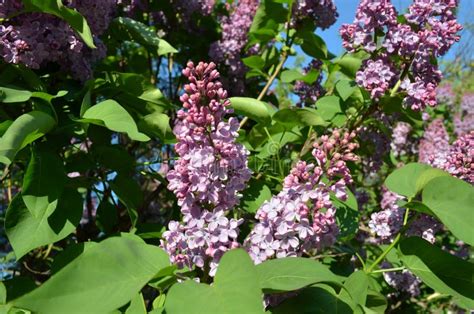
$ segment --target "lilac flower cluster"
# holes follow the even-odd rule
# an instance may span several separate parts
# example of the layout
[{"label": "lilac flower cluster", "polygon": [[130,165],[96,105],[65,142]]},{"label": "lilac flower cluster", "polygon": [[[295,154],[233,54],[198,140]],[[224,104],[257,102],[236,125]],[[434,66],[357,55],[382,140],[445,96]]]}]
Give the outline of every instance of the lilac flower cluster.
[{"label": "lilac flower cluster", "polygon": [[442,169],[450,173],[454,176],[458,178],[466,181],[474,185],[474,162],[473,164],[474,156],[474,130],[459,137],[451,146],[446,156],[446,162],[442,165]]},{"label": "lilac flower cluster", "polygon": [[[383,276],[385,280],[390,286],[399,291],[405,292],[409,294],[410,296],[415,297],[420,294],[420,288],[421,280],[408,270],[405,269],[401,271],[385,272],[384,271]],[[383,269],[393,268],[391,264],[385,261],[381,266],[382,270]]]},{"label": "lilac flower cluster", "polygon": [[436,119],[430,123],[425,130],[423,137],[420,141],[419,148],[419,158],[418,158],[420,162],[429,164],[435,167],[442,168],[446,160],[446,158],[450,148],[449,141],[449,136],[444,126],[442,119]]},{"label": "lilac flower cluster", "polygon": [[444,84],[437,87],[436,90],[436,94],[437,102],[446,104],[449,106],[453,106],[455,102],[456,98],[456,95],[455,95],[451,85],[448,83],[449,84]]},{"label": "lilac flower cluster", "polygon": [[355,133],[341,133],[335,129],[331,136],[322,136],[319,142],[315,143],[312,153],[317,163],[308,163],[304,161],[298,161],[284,181],[282,191],[260,207],[256,214],[258,221],[249,235],[244,244],[255,263],[260,263],[270,258],[279,258],[289,256],[298,256],[311,253],[333,244],[339,231],[335,217],[336,210],[329,194],[334,193],[336,198],[345,201],[347,197],[346,186],[352,182],[352,178],[346,163],[348,161],[357,161],[357,157],[353,152],[358,146],[353,140]]},{"label": "lilac flower cluster", "polygon": [[411,153],[415,152],[415,144],[413,140],[409,135],[412,130],[411,125],[405,122],[398,122],[393,129],[392,136],[392,140],[390,145],[393,154],[396,157],[402,156]]},{"label": "lilac flower cluster", "polygon": [[336,7],[332,0],[297,0],[293,5],[293,11],[292,18],[293,16],[292,26],[296,26],[298,22],[306,18],[310,18],[314,22],[315,26],[320,28],[324,30],[328,28],[334,24],[339,15]]},{"label": "lilac flower cluster", "polygon": [[[66,21],[48,14],[32,13],[21,14],[4,22],[0,27],[0,55],[7,63],[22,64],[34,69],[38,69],[50,63],[58,63],[64,71],[71,73],[74,78],[82,80],[89,79],[92,75],[92,64],[105,57],[105,46],[98,37],[106,30],[114,14],[116,5],[114,0],[101,1],[81,0],[71,0],[64,4],[76,9],[85,16],[94,34],[94,42],[98,49],[89,49],[79,37],[69,26]],[[12,11],[12,9],[20,10],[22,6],[14,5],[15,1],[6,6],[0,6],[0,16],[9,15],[19,11]]]},{"label": "lilac flower cluster", "polygon": [[191,20],[193,14],[197,14],[207,16],[211,14],[214,8],[216,1],[214,0],[172,0],[171,2],[173,6],[182,16],[183,20],[187,23]]},{"label": "lilac flower cluster", "polygon": [[[322,75],[318,74],[316,81],[311,84],[308,84],[303,81],[296,81],[294,88],[294,93],[298,95],[300,99],[298,106],[302,107],[305,105],[314,105],[318,98],[325,93],[324,89],[321,85]],[[314,58],[303,70],[303,74],[308,74],[312,70],[321,71],[322,62]]]},{"label": "lilac flower cluster", "polygon": [[241,54],[248,41],[247,35],[259,4],[259,0],[240,0],[232,4],[230,15],[221,18],[222,32],[222,38],[218,41],[211,44],[209,55],[215,61],[224,64],[227,68],[228,84],[234,94],[242,94],[244,90],[243,78],[245,74],[245,67],[241,59]]},{"label": "lilac flower cluster", "polygon": [[474,93],[470,92],[472,93],[467,93],[462,96],[460,106],[458,111],[455,115],[453,120],[454,124],[454,129],[455,133],[459,136],[474,130]]},{"label": "lilac flower cluster", "polygon": [[[391,241],[401,229],[403,225],[403,218],[405,214],[405,209],[400,207],[396,202],[405,198],[384,188],[382,190],[381,211],[373,213],[369,222],[369,228],[379,237],[382,242]],[[433,244],[435,241],[435,234],[441,230],[442,225],[433,218],[425,214],[421,214],[411,223],[405,235],[414,236],[419,236]]]},{"label": "lilac flower cluster", "polygon": [[235,117],[225,121],[224,116],[232,111],[228,108],[230,103],[219,79],[219,74],[214,63],[200,63],[196,66],[191,61],[183,71],[190,83],[184,86],[185,93],[180,98],[184,106],[177,114],[177,121],[174,132],[178,140],[175,150],[179,157],[174,166],[167,174],[168,188],[177,196],[184,223],[170,222],[168,231],[164,232],[162,245],[169,254],[172,262],[180,265],[205,267],[209,261],[212,275],[220,258],[225,251],[237,246],[238,227],[243,220],[227,219],[224,214],[239,203],[239,192],[245,188],[246,182],[250,179],[251,173],[247,166],[248,151],[241,145],[235,142],[238,135],[239,123]]},{"label": "lilac flower cluster", "polygon": [[[341,27],[340,32],[343,41],[343,45],[350,53],[361,49],[371,54],[370,60],[365,62],[357,75],[357,83],[371,92],[373,98],[377,99],[390,88],[399,88],[407,94],[403,104],[415,110],[421,110],[428,106],[436,106],[436,88],[441,79],[441,73],[431,59],[444,55],[455,42],[461,38],[457,34],[463,28],[455,19],[454,11],[457,7],[457,0],[442,1],[436,0],[414,0],[413,4],[409,7],[409,11],[405,16],[409,24],[397,23],[397,13],[389,0],[361,0],[353,24],[345,24]],[[402,69],[401,74],[390,70],[395,67],[391,64],[395,60],[402,62],[396,67]],[[380,47],[376,33],[382,31],[387,35],[381,41]],[[388,55],[398,57],[390,59]]]}]

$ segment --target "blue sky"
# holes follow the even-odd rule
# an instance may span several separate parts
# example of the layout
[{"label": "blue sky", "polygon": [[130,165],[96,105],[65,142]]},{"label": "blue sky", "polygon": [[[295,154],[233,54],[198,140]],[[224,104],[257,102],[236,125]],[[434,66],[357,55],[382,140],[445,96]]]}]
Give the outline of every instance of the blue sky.
[{"label": "blue sky", "polygon": [[[326,41],[329,51],[337,55],[343,53],[342,42],[338,32],[340,26],[344,23],[352,23],[359,1],[360,0],[334,0],[339,13],[339,18],[333,26],[324,31],[318,31],[317,33]],[[458,20],[462,24],[468,21],[474,21],[474,0],[460,0],[460,7],[458,13]],[[392,0],[399,13],[404,12],[408,6],[412,3],[412,0]],[[453,59],[454,53],[459,44],[455,44],[444,58],[447,59]]]}]

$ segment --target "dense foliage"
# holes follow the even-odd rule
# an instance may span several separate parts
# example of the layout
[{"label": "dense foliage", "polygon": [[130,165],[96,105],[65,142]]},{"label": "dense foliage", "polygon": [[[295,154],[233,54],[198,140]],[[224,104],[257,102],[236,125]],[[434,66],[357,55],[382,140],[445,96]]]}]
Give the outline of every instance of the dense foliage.
[{"label": "dense foliage", "polygon": [[460,38],[462,27],[456,20],[457,0],[414,0],[405,12],[398,12],[389,0],[361,0],[352,24],[343,24],[339,31],[346,52],[339,57],[330,52],[318,32],[332,26],[340,15],[332,0],[102,0],[0,0],[0,209],[4,220],[0,293],[1,313],[311,313],[462,312],[474,309],[474,268],[470,246],[474,244],[474,98],[471,67],[450,65],[445,81],[438,62]]}]

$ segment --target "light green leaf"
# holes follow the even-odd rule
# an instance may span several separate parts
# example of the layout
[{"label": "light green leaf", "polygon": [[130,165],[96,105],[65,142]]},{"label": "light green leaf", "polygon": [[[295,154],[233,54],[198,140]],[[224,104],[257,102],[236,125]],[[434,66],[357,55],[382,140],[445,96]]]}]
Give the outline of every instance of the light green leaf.
[{"label": "light green leaf", "polygon": [[243,63],[250,68],[261,69],[265,66],[265,62],[262,57],[261,57],[257,55],[253,55],[242,59]]},{"label": "light green leaf", "polygon": [[128,237],[113,237],[105,240],[87,250],[63,268],[35,290],[11,302],[15,306],[22,307],[35,312],[53,314],[74,313],[108,313],[124,305],[137,295],[144,285],[162,268],[169,266],[169,259],[165,252],[159,248]]},{"label": "light green leaf", "polygon": [[271,122],[271,112],[268,105],[263,102],[253,98],[243,97],[233,97],[229,99],[231,103],[231,105],[235,112],[237,114],[245,116],[257,122],[267,125]]},{"label": "light green leaf", "polygon": [[316,102],[316,112],[326,121],[331,121],[331,120],[337,113],[341,113],[342,112],[340,102],[340,98],[336,96],[325,96],[321,98]]},{"label": "light green leaf", "polygon": [[401,256],[401,260],[408,269],[421,279],[424,283],[438,292],[462,298],[474,305],[474,264],[459,258],[431,244],[425,240],[419,237],[412,237],[401,240],[399,250]]},{"label": "light green leaf", "polygon": [[139,293],[132,299],[130,304],[126,311],[125,310],[125,314],[146,314],[147,312],[143,296],[141,293]]},{"label": "light green leaf", "polygon": [[51,14],[56,16],[68,22],[68,23],[80,36],[87,46],[91,48],[95,48],[93,37],[89,26],[86,19],[78,12],[63,5],[62,0],[22,0],[23,4],[25,7],[26,11],[33,12],[37,12]]},{"label": "light green leaf", "polygon": [[168,115],[156,112],[151,114],[144,116],[139,122],[138,126],[141,131],[146,133],[152,136],[158,137],[166,143],[170,143],[174,141],[175,137],[171,129],[170,124],[170,119]]},{"label": "light green leaf", "polygon": [[272,119],[288,128],[292,128],[296,126],[316,126],[318,125],[323,126],[327,126],[328,124],[320,115],[315,109],[311,108],[297,108],[293,109],[288,108],[279,110],[273,115]]},{"label": "light green leaf", "polygon": [[43,208],[34,217],[26,207],[20,193],[15,196],[7,210],[5,224],[6,233],[15,253],[17,259],[19,259],[31,250],[40,246],[56,242],[64,238],[74,231],[82,216],[83,208],[83,200],[81,196],[77,191],[66,189],[62,194],[58,202],[57,207],[51,206]]},{"label": "light green leaf", "polygon": [[113,131],[125,133],[133,140],[142,141],[147,141],[151,139],[144,134],[139,132],[136,123],[127,111],[114,100],[106,100],[89,108],[84,114],[82,119],[78,120],[82,122],[90,123],[105,127]]},{"label": "light green leaf", "polygon": [[4,87],[0,87],[0,102],[7,103],[17,103],[24,102],[28,101],[31,97],[32,96],[32,92],[25,90],[21,90]]},{"label": "light green leaf", "polygon": [[474,187],[462,180],[449,176],[441,176],[433,179],[426,185],[422,193],[422,198],[423,202],[441,221],[456,237],[469,244],[474,246],[474,234],[473,230],[474,222]]},{"label": "light green leaf", "polygon": [[357,85],[354,81],[350,81],[345,79],[340,79],[336,84],[336,90],[340,96],[343,101],[347,100],[355,91],[357,89]]},{"label": "light green leaf", "polygon": [[169,291],[165,303],[165,309],[167,314],[182,313],[192,314],[195,313],[234,313],[238,314],[243,313],[249,314],[256,313],[263,313],[263,296],[259,284],[256,270],[251,259],[245,251],[241,249],[235,249],[224,254],[219,264],[213,285],[200,284],[190,280],[173,285]]},{"label": "light green leaf", "polygon": [[38,111],[33,111],[22,115],[15,120],[9,127],[0,140],[0,162],[8,165],[12,162],[17,152],[32,142],[41,137],[52,129],[56,123],[54,118],[44,112]]},{"label": "light green leaf", "polygon": [[443,174],[442,171],[434,169],[428,165],[419,163],[410,163],[392,172],[385,181],[385,185],[393,192],[411,198],[415,196],[431,179]]},{"label": "light green leaf", "polygon": [[339,295],[343,299],[347,299],[347,298],[351,299],[359,305],[364,306],[366,302],[368,291],[369,283],[369,279],[367,275],[364,271],[360,270],[351,274],[344,283],[344,289],[341,289]]},{"label": "light green leaf", "polygon": [[356,74],[362,63],[362,60],[358,58],[348,55],[345,56],[335,61],[336,62],[334,63],[339,65],[341,69],[342,74],[343,73],[350,78],[355,78]]},{"label": "light green leaf", "polygon": [[30,161],[26,170],[23,180],[22,198],[26,206],[33,216],[38,218],[40,214],[48,211],[48,207],[56,208],[60,196],[63,190],[66,179],[63,163],[59,156],[53,153],[43,149],[33,149]]},{"label": "light green leaf", "polygon": [[158,46],[158,56],[165,55],[172,53],[176,53],[179,51],[172,46],[166,41],[163,39],[161,37]]},{"label": "light green leaf", "polygon": [[280,292],[297,290],[310,285],[320,282],[340,282],[339,278],[335,275],[324,265],[314,260],[305,258],[293,257],[286,257],[288,258],[283,258],[266,261],[256,266],[257,271],[260,281],[260,285],[264,292]]}]

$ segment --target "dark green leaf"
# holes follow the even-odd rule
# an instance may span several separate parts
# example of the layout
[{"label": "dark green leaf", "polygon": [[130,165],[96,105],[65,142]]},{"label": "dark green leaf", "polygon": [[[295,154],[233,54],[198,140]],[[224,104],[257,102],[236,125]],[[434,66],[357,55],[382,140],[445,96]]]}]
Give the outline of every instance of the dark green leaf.
[{"label": "dark green leaf", "polygon": [[269,200],[272,196],[271,190],[264,182],[255,180],[251,180],[248,184],[248,188],[243,192],[242,204],[242,208],[246,211],[250,213],[255,213],[260,206],[265,202],[263,201]]},{"label": "dark green leaf", "polygon": [[74,231],[81,218],[83,210],[83,200],[81,196],[77,191],[66,189],[62,194],[56,208],[51,206],[45,207],[34,217],[23,202],[21,194],[17,194],[10,204],[7,211],[5,223],[6,233],[18,260],[31,250],[40,246],[56,242],[64,238]]},{"label": "dark green leaf", "polygon": [[147,312],[143,296],[141,293],[139,293],[132,299],[130,304],[126,311],[125,310],[125,314],[146,314]]},{"label": "dark green leaf", "polygon": [[357,304],[364,306],[366,302],[368,291],[369,283],[369,279],[367,275],[364,271],[360,270],[351,274],[344,283],[344,289],[341,289],[339,296],[344,299],[348,298],[353,300]]},{"label": "dark green leaf", "polygon": [[139,132],[136,123],[127,111],[114,100],[107,100],[93,106],[87,110],[79,121],[86,123],[90,123],[105,127],[113,131],[125,133],[133,140],[142,141],[148,141],[150,138],[144,134]]},{"label": "dark green leaf", "polygon": [[170,124],[170,119],[168,115],[156,112],[151,114],[144,116],[139,122],[138,126],[140,130],[152,136],[158,137],[166,143],[170,143],[174,141],[175,137],[171,129]]},{"label": "dark green leaf", "polygon": [[37,218],[41,213],[48,212],[48,207],[56,208],[60,196],[63,190],[66,179],[63,163],[59,156],[44,149],[33,149],[29,163],[24,176],[23,183],[22,197],[26,206],[33,216]]},{"label": "dark green leaf", "polygon": [[143,199],[143,193],[139,185],[132,177],[125,175],[119,174],[110,184],[113,191],[119,199],[126,207],[130,216],[133,226],[135,226],[138,218],[138,214],[137,209],[141,206]]},{"label": "dark green leaf", "polygon": [[335,63],[339,65],[341,69],[342,74],[343,73],[350,78],[355,78],[356,74],[362,63],[362,60],[358,58],[350,56],[351,55],[347,55],[335,61]]},{"label": "dark green leaf", "polygon": [[8,165],[12,162],[17,152],[32,142],[41,137],[52,129],[56,123],[54,118],[47,114],[40,111],[33,111],[22,115],[15,120],[9,127],[0,140],[0,162]]}]

